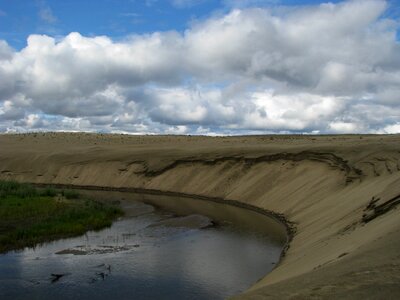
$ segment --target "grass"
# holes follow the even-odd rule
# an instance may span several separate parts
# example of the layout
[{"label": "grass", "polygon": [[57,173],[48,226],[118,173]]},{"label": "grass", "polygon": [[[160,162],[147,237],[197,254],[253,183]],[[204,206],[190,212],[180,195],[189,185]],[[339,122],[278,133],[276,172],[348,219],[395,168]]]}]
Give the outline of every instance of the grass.
[{"label": "grass", "polygon": [[33,247],[38,244],[56,239],[80,235],[89,230],[98,230],[111,225],[112,220],[123,214],[119,208],[91,200],[83,199],[75,190],[58,190],[51,188],[37,189],[28,184],[23,184],[11,181],[0,181],[0,253],[16,249],[20,249],[26,247]]}]

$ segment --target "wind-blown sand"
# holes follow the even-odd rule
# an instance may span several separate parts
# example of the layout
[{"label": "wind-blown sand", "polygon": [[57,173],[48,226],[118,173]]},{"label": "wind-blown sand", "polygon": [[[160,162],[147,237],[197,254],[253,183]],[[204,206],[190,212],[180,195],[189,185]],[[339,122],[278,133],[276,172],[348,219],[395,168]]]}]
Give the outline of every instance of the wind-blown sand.
[{"label": "wind-blown sand", "polygon": [[279,136],[225,137],[139,136],[57,133],[25,135],[0,135],[0,178],[26,182],[140,188],[191,194],[235,200],[284,215],[289,221],[294,223],[296,230],[287,253],[278,266],[239,298],[258,299],[270,298],[316,299],[320,298],[351,299],[400,299],[400,210],[397,205],[400,201],[400,135],[374,136]]}]

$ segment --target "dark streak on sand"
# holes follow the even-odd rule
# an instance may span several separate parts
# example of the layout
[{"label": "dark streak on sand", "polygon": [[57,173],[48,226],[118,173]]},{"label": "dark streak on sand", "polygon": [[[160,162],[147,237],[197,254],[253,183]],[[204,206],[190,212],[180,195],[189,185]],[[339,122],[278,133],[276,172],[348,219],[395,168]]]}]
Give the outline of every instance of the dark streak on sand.
[{"label": "dark streak on sand", "polygon": [[[295,162],[305,160],[315,161],[325,163],[334,168],[336,168],[346,173],[346,183],[350,182],[355,179],[359,179],[363,176],[363,172],[359,169],[349,165],[348,161],[345,160],[339,156],[331,153],[308,151],[303,151],[296,153],[279,153],[255,157],[233,156],[226,156],[213,159],[194,159],[189,158],[185,159],[178,159],[158,170],[148,170],[146,165],[144,165],[144,171],[135,172],[135,174],[142,174],[148,177],[152,177],[157,176],[180,165],[184,164],[201,163],[207,165],[213,165],[220,162],[232,161],[235,162],[243,162],[249,166],[262,162],[270,162],[280,160],[293,161]],[[135,161],[128,164],[139,163],[143,164],[145,161]]]},{"label": "dark streak on sand", "polygon": [[373,197],[364,211],[365,212],[362,217],[362,221],[363,223],[367,223],[380,216],[388,212],[393,209],[398,205],[400,204],[400,195],[397,196],[392,198],[387,201],[383,202],[385,203],[378,204],[381,199],[379,198],[375,198]]}]

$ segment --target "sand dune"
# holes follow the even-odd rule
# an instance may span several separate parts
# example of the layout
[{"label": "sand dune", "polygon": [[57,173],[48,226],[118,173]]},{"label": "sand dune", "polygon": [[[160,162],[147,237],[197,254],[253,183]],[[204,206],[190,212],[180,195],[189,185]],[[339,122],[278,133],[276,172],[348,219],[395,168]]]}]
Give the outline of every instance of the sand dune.
[{"label": "sand dune", "polygon": [[59,133],[22,135],[0,135],[0,179],[11,178],[26,182],[139,188],[168,191],[235,200],[284,215],[294,226],[295,232],[286,255],[274,270],[238,298],[259,299],[270,297],[276,299],[288,298],[299,299],[338,298],[360,299],[377,298],[398,299],[400,295],[400,210],[397,205],[400,201],[400,135],[376,136],[369,135],[321,136],[259,136],[227,137],[141,136]]}]

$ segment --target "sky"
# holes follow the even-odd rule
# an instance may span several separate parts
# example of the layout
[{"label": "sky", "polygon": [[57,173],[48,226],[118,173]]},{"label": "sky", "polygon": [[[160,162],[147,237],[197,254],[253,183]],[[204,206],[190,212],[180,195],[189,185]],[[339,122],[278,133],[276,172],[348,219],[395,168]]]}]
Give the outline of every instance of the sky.
[{"label": "sky", "polygon": [[61,131],[84,131],[141,134],[182,134],[205,135],[269,134],[400,133],[400,1],[366,0],[333,1],[267,0],[79,0],[0,0],[0,132]]}]

